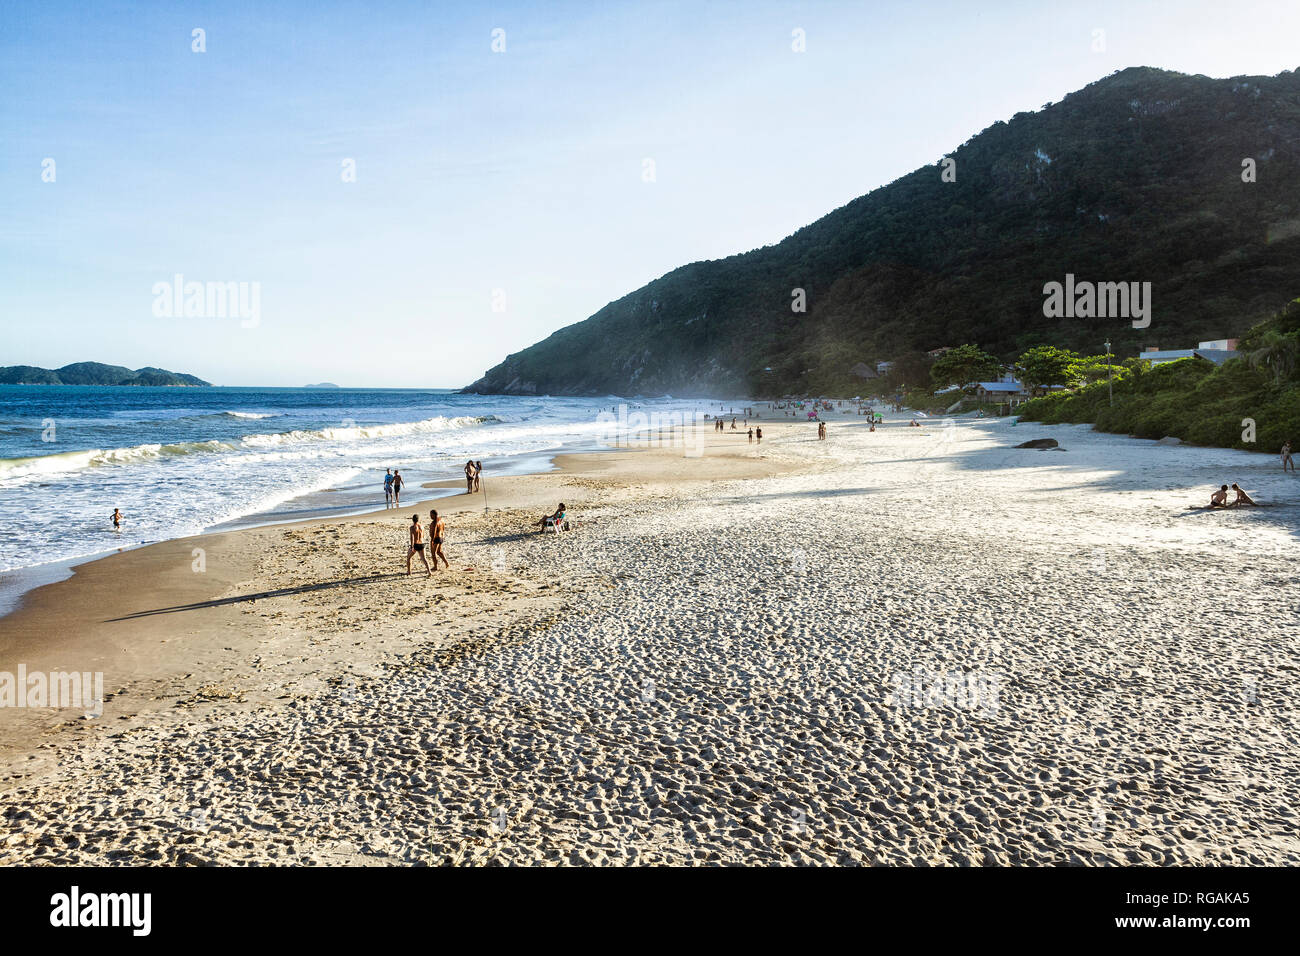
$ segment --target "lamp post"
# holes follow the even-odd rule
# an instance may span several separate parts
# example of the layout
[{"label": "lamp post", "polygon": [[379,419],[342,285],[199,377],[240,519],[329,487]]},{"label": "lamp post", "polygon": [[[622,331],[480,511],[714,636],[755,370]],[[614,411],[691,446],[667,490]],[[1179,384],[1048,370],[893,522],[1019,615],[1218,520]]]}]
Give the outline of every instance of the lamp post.
[{"label": "lamp post", "polygon": [[1113,391],[1112,368],[1110,359],[1111,355],[1111,343],[1107,340],[1105,343],[1108,371],[1108,383],[1109,405],[1113,406]]}]

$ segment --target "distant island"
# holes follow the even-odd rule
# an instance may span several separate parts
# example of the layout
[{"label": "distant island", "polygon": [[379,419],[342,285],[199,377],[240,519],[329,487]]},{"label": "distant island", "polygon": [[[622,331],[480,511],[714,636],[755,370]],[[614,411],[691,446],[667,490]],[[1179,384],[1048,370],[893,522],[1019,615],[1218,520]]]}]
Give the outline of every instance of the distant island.
[{"label": "distant island", "polygon": [[315,389],[336,389],[342,387],[334,383],[326,382],[311,384],[303,386],[304,388]]},{"label": "distant island", "polygon": [[57,369],[48,369],[24,365],[0,367],[0,384],[25,385],[105,385],[211,387],[210,383],[194,376],[153,367],[146,367],[135,370],[96,362],[82,362],[67,365]]}]

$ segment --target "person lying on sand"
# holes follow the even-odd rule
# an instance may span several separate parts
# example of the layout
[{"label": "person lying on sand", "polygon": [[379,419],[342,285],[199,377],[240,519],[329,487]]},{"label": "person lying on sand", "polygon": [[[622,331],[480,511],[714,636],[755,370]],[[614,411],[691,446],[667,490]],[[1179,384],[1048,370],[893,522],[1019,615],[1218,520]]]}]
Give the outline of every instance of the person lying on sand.
[{"label": "person lying on sand", "polygon": [[1222,485],[1221,488],[1214,493],[1211,498],[1208,507],[1227,507],[1227,503],[1228,485]]},{"label": "person lying on sand", "polygon": [[423,539],[423,530],[420,524],[418,512],[412,516],[412,523],[408,532],[410,546],[406,558],[407,575],[411,575],[411,558],[418,553],[426,569],[426,577],[432,576],[425,554],[425,543]]},{"label": "person lying on sand", "polygon": [[1229,507],[1237,507],[1243,505],[1257,506],[1257,503],[1243,490],[1234,482],[1230,488],[1236,493],[1236,497]]},{"label": "person lying on sand", "polygon": [[449,563],[443,551],[443,544],[445,528],[445,521],[436,510],[430,510],[429,533],[434,571],[438,570],[438,561],[440,557],[449,570]]},{"label": "person lying on sand", "polygon": [[543,532],[548,526],[558,526],[563,522],[565,515],[565,504],[561,502],[553,515],[543,516],[538,523]]}]

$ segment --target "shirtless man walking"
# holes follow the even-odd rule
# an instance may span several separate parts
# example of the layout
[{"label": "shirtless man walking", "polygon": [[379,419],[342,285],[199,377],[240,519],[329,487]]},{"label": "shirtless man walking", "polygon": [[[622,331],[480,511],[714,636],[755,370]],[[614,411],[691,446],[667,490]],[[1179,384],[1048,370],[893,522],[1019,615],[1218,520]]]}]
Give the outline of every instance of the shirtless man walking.
[{"label": "shirtless man walking", "polygon": [[423,530],[420,524],[418,513],[412,516],[412,523],[409,529],[408,534],[410,544],[406,558],[406,572],[409,577],[411,573],[411,558],[418,553],[426,569],[426,577],[431,577],[431,572],[425,554],[425,543],[423,539]]},{"label": "shirtless man walking", "polygon": [[445,521],[436,510],[430,510],[429,534],[431,543],[432,565],[434,571],[438,571],[438,558],[442,559],[445,565],[449,570],[449,562],[446,558],[443,549],[445,526]]},{"label": "shirtless man walking", "polygon": [[403,484],[403,480],[398,469],[394,471],[392,488],[394,501],[394,507],[400,506],[400,492]]}]

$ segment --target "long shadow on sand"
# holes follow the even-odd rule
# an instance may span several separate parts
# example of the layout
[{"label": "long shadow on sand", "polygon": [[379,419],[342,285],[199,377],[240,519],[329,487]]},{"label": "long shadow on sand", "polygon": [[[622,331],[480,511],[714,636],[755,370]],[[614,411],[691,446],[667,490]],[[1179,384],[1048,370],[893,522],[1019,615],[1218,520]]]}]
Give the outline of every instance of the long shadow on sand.
[{"label": "long shadow on sand", "polygon": [[260,599],[299,594],[358,584],[377,583],[407,576],[401,572],[342,579],[288,588],[253,593],[138,612],[120,617],[106,620],[107,623],[127,621],[157,615],[205,609],[253,601]]}]

